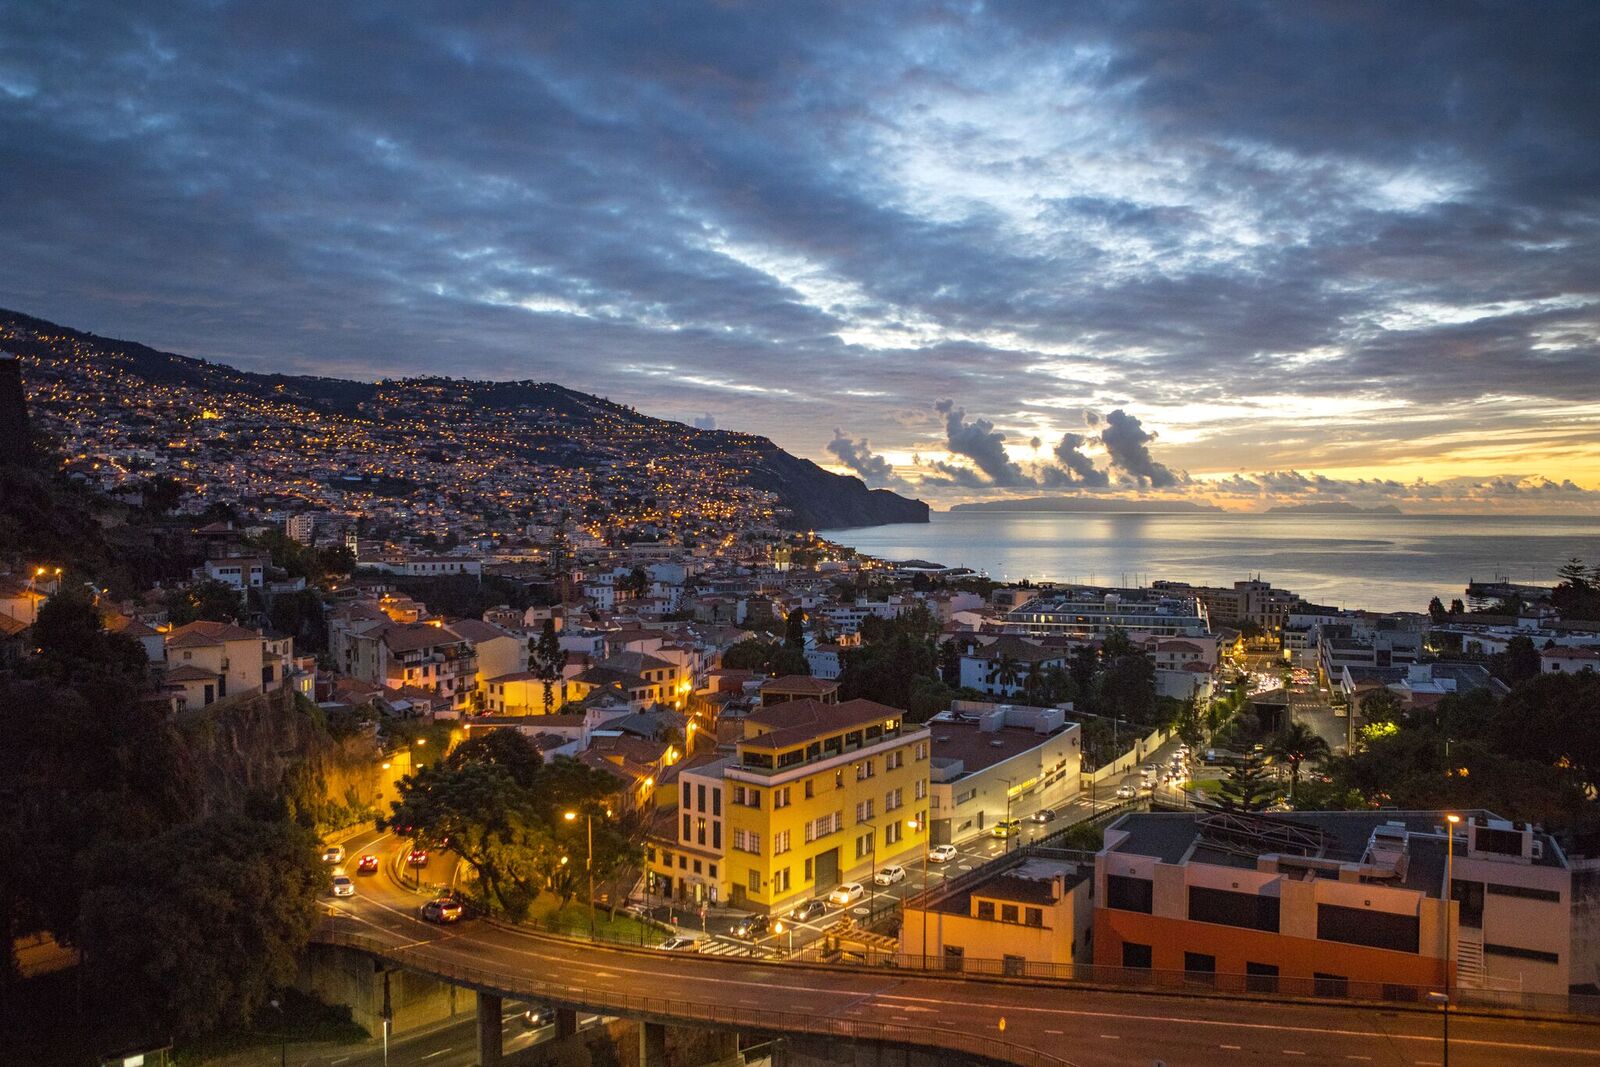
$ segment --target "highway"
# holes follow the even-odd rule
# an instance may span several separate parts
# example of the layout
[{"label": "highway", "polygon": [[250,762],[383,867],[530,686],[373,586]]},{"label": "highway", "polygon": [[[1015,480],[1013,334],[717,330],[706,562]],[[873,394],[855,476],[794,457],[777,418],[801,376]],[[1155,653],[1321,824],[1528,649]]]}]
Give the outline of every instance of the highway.
[{"label": "highway", "polygon": [[[372,950],[403,966],[525,999],[638,1017],[824,1033],[881,1034],[935,1047],[974,1051],[986,1048],[1015,1061],[1106,1067],[1163,1062],[1170,1067],[1237,1062],[1421,1067],[1443,1063],[1439,1014],[1355,1006],[1154,994],[966,980],[875,969],[816,968],[723,956],[710,957],[597,945],[529,932],[477,919],[442,928],[415,918],[417,897],[394,883],[385,870],[360,880],[357,898],[328,900],[333,916],[323,938]],[[1451,1018],[1451,1063],[1458,1067],[1525,1064],[1600,1066],[1600,1026],[1458,1015]]]}]

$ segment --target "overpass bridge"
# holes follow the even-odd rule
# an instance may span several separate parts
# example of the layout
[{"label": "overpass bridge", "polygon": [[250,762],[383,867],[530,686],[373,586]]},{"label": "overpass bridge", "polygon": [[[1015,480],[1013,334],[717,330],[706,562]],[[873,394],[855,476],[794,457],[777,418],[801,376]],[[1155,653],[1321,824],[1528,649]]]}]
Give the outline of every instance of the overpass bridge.
[{"label": "overpass bridge", "polygon": [[[561,1029],[570,1034],[579,1011],[640,1021],[642,1064],[658,1062],[669,1025],[763,1035],[802,1035],[818,1041],[899,1050],[902,1062],[1007,1063],[1045,1067],[1123,1067],[1161,1062],[1171,1066],[1240,1061],[1352,1067],[1414,1067],[1445,1062],[1439,1013],[1402,1006],[1139,992],[1061,981],[990,978],[890,967],[837,966],[672,952],[567,938],[481,918],[441,928],[416,918],[417,896],[383,875],[362,879],[359,897],[332,902],[317,942],[477,993],[480,1063],[499,1062],[502,1000],[529,1000],[557,1006]],[[1512,1064],[1600,1067],[1600,1026],[1578,1021],[1451,1013],[1449,1054],[1456,1067],[1501,1067]]]}]

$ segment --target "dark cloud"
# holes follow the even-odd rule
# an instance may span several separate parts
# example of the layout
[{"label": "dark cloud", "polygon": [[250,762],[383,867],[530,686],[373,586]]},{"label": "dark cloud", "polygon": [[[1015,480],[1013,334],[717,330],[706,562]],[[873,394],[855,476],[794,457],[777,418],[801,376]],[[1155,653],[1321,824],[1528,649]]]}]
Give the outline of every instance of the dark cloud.
[{"label": "dark cloud", "polygon": [[702,416],[696,417],[692,420],[692,425],[698,429],[709,430],[713,430],[717,429],[717,419],[712,415],[708,413]]},{"label": "dark cloud", "polygon": [[1064,476],[1063,485],[1072,485],[1093,488],[1106,488],[1110,481],[1108,473],[1095,467],[1092,459],[1080,451],[1088,439],[1077,433],[1069,432],[1064,434],[1053,452],[1061,467],[1055,469],[1057,474]]},{"label": "dark cloud", "polygon": [[833,438],[825,445],[827,451],[870,486],[878,487],[895,486],[903,487],[904,483],[895,474],[892,466],[886,458],[873,452],[867,438],[855,440],[836,427]]},{"label": "dark cloud", "polygon": [[1140,419],[1116,408],[1105,416],[1105,427],[1100,434],[1100,440],[1107,451],[1112,467],[1139,487],[1164,488],[1175,486],[1186,480],[1186,476],[1173,470],[1154,459],[1148,444],[1154,438],[1153,434],[1143,429]]},{"label": "dark cloud", "polygon": [[[1005,447],[1005,435],[995,429],[993,423],[980,417],[968,423],[964,409],[956,406],[951,399],[936,401],[935,410],[945,418],[946,449],[951,453],[969,459],[988,481],[981,484],[996,488],[1028,486],[1035,483],[1009,455]],[[947,475],[961,469],[949,464],[939,466]]]}]

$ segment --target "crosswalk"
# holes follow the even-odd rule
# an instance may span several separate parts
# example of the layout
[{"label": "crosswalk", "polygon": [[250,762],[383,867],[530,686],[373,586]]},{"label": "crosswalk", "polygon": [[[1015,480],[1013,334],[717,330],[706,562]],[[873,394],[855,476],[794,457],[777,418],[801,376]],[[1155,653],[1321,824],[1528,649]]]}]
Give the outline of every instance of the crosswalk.
[{"label": "crosswalk", "polygon": [[771,958],[775,955],[771,950],[758,945],[713,939],[702,941],[699,948],[700,954],[707,955]]}]

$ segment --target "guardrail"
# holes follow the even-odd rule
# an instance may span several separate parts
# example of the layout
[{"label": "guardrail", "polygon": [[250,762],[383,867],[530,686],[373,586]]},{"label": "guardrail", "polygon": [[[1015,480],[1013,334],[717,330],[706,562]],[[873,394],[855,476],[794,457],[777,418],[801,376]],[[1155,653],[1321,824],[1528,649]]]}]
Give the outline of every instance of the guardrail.
[{"label": "guardrail", "polygon": [[573,987],[513,970],[458,963],[436,957],[420,945],[397,946],[369,934],[352,932],[334,920],[325,925],[319,941],[374,955],[404,968],[499,995],[549,1001],[598,1012],[654,1021],[722,1026],[747,1031],[812,1035],[960,1052],[989,1060],[999,1060],[1027,1067],[1077,1067],[1073,1061],[991,1035],[937,1027],[852,1020],[822,1015],[671,997],[642,996],[596,985]]}]

